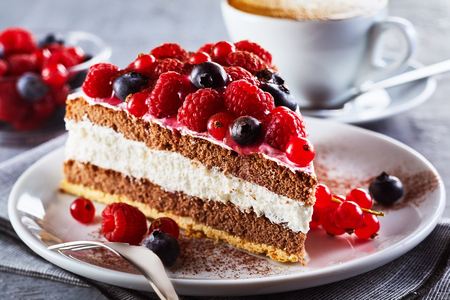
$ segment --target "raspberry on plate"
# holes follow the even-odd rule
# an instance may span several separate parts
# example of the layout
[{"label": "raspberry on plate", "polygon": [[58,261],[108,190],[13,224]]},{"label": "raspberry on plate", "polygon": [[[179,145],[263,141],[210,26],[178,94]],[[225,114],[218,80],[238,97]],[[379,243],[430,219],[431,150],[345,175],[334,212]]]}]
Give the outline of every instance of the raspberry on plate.
[{"label": "raspberry on plate", "polygon": [[291,138],[299,136],[300,137],[306,137],[306,130],[302,122],[297,114],[291,111],[285,110],[279,110],[277,113],[273,114],[268,123],[267,126],[265,138],[265,141],[273,147],[284,152],[288,143]]},{"label": "raspberry on plate", "polygon": [[175,58],[181,61],[186,61],[188,57],[188,52],[182,48],[181,47],[181,46],[175,43],[165,43],[151,50],[150,53],[152,55],[156,58],[158,59],[171,58]]},{"label": "raspberry on plate", "polygon": [[136,245],[142,240],[143,236],[147,233],[148,229],[145,215],[138,209],[125,203],[113,203],[106,206],[102,213],[103,220],[102,221],[102,233],[107,240],[111,242],[117,242],[128,243]]},{"label": "raspberry on plate", "polygon": [[274,102],[273,98],[270,94],[263,91],[245,80],[239,80],[231,83],[227,88],[225,92],[225,107],[237,116],[241,116],[248,115],[254,117],[260,121],[270,114],[270,113],[274,108]]},{"label": "raspberry on plate", "polygon": [[119,75],[119,69],[117,66],[107,63],[99,63],[90,67],[89,71],[83,84],[82,89],[87,96],[94,98],[106,98],[111,96],[113,91],[113,79]]},{"label": "raspberry on plate", "polygon": [[202,132],[206,131],[208,119],[213,115],[223,109],[223,100],[217,91],[212,89],[200,89],[193,93],[187,96],[182,106],[179,110],[177,115],[178,121],[190,129],[195,131]]},{"label": "raspberry on plate", "polygon": [[242,67],[252,73],[265,69],[269,67],[265,61],[264,61],[259,57],[257,55],[250,52],[244,51],[237,51],[235,52],[231,52],[228,57],[228,60],[231,66],[238,66]]}]

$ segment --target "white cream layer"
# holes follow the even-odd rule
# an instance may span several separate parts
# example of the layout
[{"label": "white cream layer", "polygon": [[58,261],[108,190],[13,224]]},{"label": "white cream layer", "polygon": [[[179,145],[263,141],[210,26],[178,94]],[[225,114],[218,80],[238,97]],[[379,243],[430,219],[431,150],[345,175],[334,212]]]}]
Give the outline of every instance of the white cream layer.
[{"label": "white cream layer", "polygon": [[72,120],[66,120],[66,127],[69,132],[69,136],[66,144],[66,158],[93,164],[105,169],[111,169],[139,179],[146,178],[169,192],[180,192],[203,199],[209,199],[225,203],[229,201],[243,211],[248,211],[251,207],[258,216],[263,215],[276,224],[282,224],[295,232],[307,233],[313,210],[310,206],[276,194],[265,188],[229,175],[224,174],[218,170],[209,168],[198,162],[188,159],[177,153],[150,149],[143,143],[126,139],[123,135],[109,128],[92,124],[86,117],[84,121],[76,122]]}]

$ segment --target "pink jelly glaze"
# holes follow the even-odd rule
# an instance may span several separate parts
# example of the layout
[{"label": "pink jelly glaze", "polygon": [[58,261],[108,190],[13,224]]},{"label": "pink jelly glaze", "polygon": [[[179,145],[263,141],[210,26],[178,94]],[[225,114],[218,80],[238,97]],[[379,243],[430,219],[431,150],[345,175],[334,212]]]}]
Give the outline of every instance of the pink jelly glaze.
[{"label": "pink jelly glaze", "polygon": [[[262,140],[252,145],[243,146],[239,145],[233,140],[228,132],[222,142],[214,138],[207,132],[196,132],[188,129],[178,121],[176,116],[165,118],[155,118],[148,113],[141,118],[146,122],[152,122],[173,131],[178,131],[183,135],[189,135],[207,140],[212,143],[216,144],[227,149],[235,151],[242,155],[249,155],[253,153],[261,153],[264,158],[274,161],[278,164],[288,168],[294,173],[299,171],[311,174],[314,174],[313,161],[303,168],[299,166],[287,159],[286,154],[283,152],[274,148]],[[72,100],[79,98],[83,98],[91,105],[100,105],[115,110],[119,110],[128,112],[126,104],[114,96],[108,99],[92,98],[88,97],[82,92],[71,94],[67,99]]]}]

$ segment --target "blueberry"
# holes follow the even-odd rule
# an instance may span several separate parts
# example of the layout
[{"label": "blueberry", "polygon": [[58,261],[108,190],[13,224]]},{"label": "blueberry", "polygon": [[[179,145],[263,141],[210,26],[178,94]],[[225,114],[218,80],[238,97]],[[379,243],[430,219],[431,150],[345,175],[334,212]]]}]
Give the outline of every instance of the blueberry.
[{"label": "blueberry", "polygon": [[49,45],[49,44],[53,44],[57,43],[62,45],[63,43],[64,45],[64,41],[61,39],[58,40],[53,33],[48,33],[43,39],[39,41],[39,48],[43,48]]},{"label": "blueberry", "polygon": [[128,95],[138,92],[143,89],[147,85],[147,81],[145,77],[141,74],[136,72],[130,72],[122,75],[116,78],[113,83],[113,89],[116,95],[120,100],[125,101]]},{"label": "blueberry", "polygon": [[278,85],[282,85],[285,83],[284,79],[277,74],[274,70],[270,69],[262,69],[264,70],[257,71],[255,74],[255,75],[261,82],[268,83],[274,83]]},{"label": "blueberry", "polygon": [[3,59],[4,53],[4,49],[2,45],[0,43],[0,59]]},{"label": "blueberry", "polygon": [[289,108],[290,110],[295,111],[297,110],[298,105],[295,100],[293,96],[290,93],[289,89],[287,89],[285,85],[280,85],[273,83],[264,83],[260,88],[264,91],[269,93],[273,96],[275,104],[276,107],[280,106],[284,106]]},{"label": "blueberry", "polygon": [[196,88],[201,89],[206,88],[219,89],[225,87],[227,79],[227,74],[223,67],[217,63],[213,62],[206,61],[199,64],[194,67],[190,74],[189,78],[191,82]]},{"label": "blueberry", "polygon": [[18,80],[16,86],[18,92],[20,96],[26,100],[34,101],[39,99],[47,93],[49,89],[47,85],[45,84],[40,76],[34,73],[24,73]]},{"label": "blueberry", "polygon": [[241,116],[235,120],[232,124],[230,128],[230,132],[232,137],[234,141],[240,145],[247,145],[257,140],[260,134],[261,130],[261,123],[256,119],[250,116]]},{"label": "blueberry", "polygon": [[180,251],[180,246],[178,240],[170,234],[167,234],[163,231],[158,231],[156,230],[142,240],[141,245],[146,247],[154,252],[161,260],[165,266],[169,266],[173,264],[179,255]]},{"label": "blueberry", "polygon": [[372,196],[374,200],[381,204],[386,205],[391,205],[397,201],[403,196],[404,192],[404,188],[402,183],[397,177],[389,175],[383,172],[371,182],[369,186],[369,192]]}]

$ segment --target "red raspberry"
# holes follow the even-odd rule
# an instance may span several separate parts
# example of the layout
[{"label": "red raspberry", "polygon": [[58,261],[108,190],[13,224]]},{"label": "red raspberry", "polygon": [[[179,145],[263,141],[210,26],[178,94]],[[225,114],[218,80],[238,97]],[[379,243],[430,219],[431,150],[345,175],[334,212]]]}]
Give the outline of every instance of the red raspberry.
[{"label": "red raspberry", "polygon": [[0,77],[7,73],[8,69],[8,65],[6,61],[1,59],[0,60]]},{"label": "red raspberry", "polygon": [[102,221],[102,233],[107,240],[111,242],[116,242],[129,243],[135,245],[139,244],[145,234],[147,233],[148,229],[145,215],[138,209],[130,205],[123,203],[113,203],[106,206],[102,213],[103,220]]},{"label": "red raspberry", "polygon": [[39,67],[36,55],[32,54],[12,54],[7,57],[7,61],[9,65],[9,74],[12,75],[21,75],[27,72],[35,72],[39,70]]},{"label": "red raspberry", "polygon": [[120,69],[116,66],[108,63],[100,63],[91,66],[84,82],[82,86],[82,89],[87,96],[94,98],[106,98],[111,96],[113,90],[112,85],[113,81],[119,74]]},{"label": "red raspberry", "polygon": [[127,101],[127,108],[130,114],[131,114],[137,118],[141,117],[147,112],[148,108],[146,102],[150,95],[150,92],[147,88],[146,90],[132,94],[128,100]]},{"label": "red raspberry", "polygon": [[269,52],[264,49],[259,45],[255,43],[251,42],[247,40],[243,40],[234,44],[236,46],[237,50],[250,52],[255,54],[258,56],[263,60],[270,66],[272,63],[272,56]]},{"label": "red raspberry", "polygon": [[152,55],[156,58],[158,59],[171,58],[175,58],[181,61],[186,61],[188,57],[188,52],[175,43],[166,43],[151,50],[150,53]]},{"label": "red raspberry", "polygon": [[170,58],[166,58],[161,61],[159,61],[155,68],[155,73],[157,74],[161,74],[165,73],[169,71],[174,71],[179,73],[183,70],[184,64],[180,61],[178,59]]},{"label": "red raspberry", "polygon": [[188,60],[189,63],[194,65],[207,61],[212,61],[211,57],[205,52],[196,52],[192,54],[191,55]]},{"label": "red raspberry", "polygon": [[182,76],[175,72],[166,72],[161,75],[158,80],[148,100],[149,111],[151,115],[158,118],[169,117],[175,115],[182,104],[184,99],[180,95],[180,91],[182,88]]},{"label": "red raspberry", "polygon": [[297,114],[291,111],[284,111],[280,111],[272,115],[267,125],[267,129],[265,137],[265,141],[270,145],[275,148],[284,152],[287,144],[291,138],[296,137],[307,137],[306,131],[301,120],[300,119]]},{"label": "red raspberry", "polygon": [[37,43],[32,33],[24,29],[16,27],[12,27],[4,30],[0,33],[0,44],[3,46],[4,52],[7,55],[13,53],[30,53],[37,48]]},{"label": "red raspberry", "polygon": [[238,66],[242,67],[252,73],[254,73],[260,70],[268,68],[268,64],[256,55],[250,52],[244,51],[237,51],[229,54],[228,59],[229,63],[233,66]]},{"label": "red raspberry", "polygon": [[237,116],[244,116],[246,115],[254,117],[259,120],[263,120],[274,108],[274,101],[272,96],[268,93],[263,91],[256,86],[244,80],[239,80],[231,83],[227,88],[225,92],[225,107]]},{"label": "red raspberry", "polygon": [[229,65],[228,59],[228,55],[231,53],[236,51],[236,47],[232,43],[225,41],[221,41],[217,43],[212,47],[211,56],[214,61],[222,65]]},{"label": "red raspberry", "polygon": [[222,112],[217,113],[212,116],[208,119],[207,126],[208,132],[211,136],[220,141],[223,140],[226,135],[229,125],[230,124],[235,120],[235,116],[230,113],[231,112],[226,111],[222,111]]},{"label": "red raspberry", "polygon": [[1,91],[0,96],[0,121],[11,123],[10,122],[21,120],[26,116],[29,109],[28,103],[20,97],[17,91],[16,86],[16,81],[4,81],[0,82],[0,87]]},{"label": "red raspberry", "polygon": [[184,125],[189,129],[199,132],[203,132],[207,130],[207,123],[209,118],[216,113],[223,109],[223,100],[217,91],[212,89],[200,89],[193,93],[188,95],[180,109],[179,109],[177,117],[179,122]]},{"label": "red raspberry", "polygon": [[204,52],[208,54],[211,54],[212,48],[214,44],[215,43],[207,43],[205,44],[196,51],[199,52]]},{"label": "red raspberry", "polygon": [[250,72],[241,67],[236,66],[233,66],[225,68],[225,70],[231,79],[231,81],[236,81],[242,79],[243,79],[250,83],[254,85],[259,86],[259,80],[253,76]]}]

